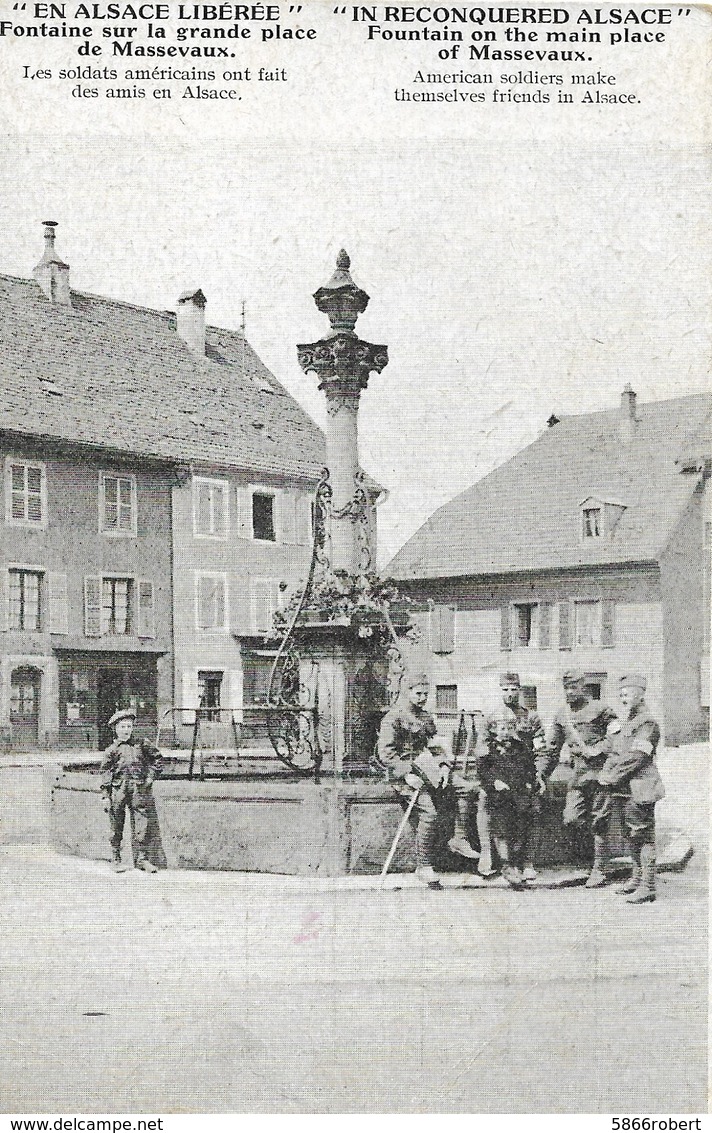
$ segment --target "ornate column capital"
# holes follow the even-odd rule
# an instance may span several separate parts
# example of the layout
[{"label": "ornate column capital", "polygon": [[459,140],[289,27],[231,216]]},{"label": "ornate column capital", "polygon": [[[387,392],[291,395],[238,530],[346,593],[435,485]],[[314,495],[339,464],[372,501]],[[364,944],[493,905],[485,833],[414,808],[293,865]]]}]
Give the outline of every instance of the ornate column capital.
[{"label": "ornate column capital", "polygon": [[350,258],[343,249],[337,257],[336,270],[327,284],[315,291],[314,300],[319,310],[328,315],[331,331],[317,342],[298,345],[298,361],[305,373],[314,372],[319,380],[319,388],[328,392],[333,385],[340,387],[338,396],[345,396],[347,387],[351,388],[355,394],[367,386],[370,375],[373,371],[380,373],[388,363],[388,351],[386,346],[369,343],[359,338],[354,329],[358,317],[369,303],[369,295],[356,285],[350,274]]},{"label": "ornate column capital", "polygon": [[342,332],[310,344],[299,344],[298,349],[298,361],[305,373],[314,372],[319,380],[319,388],[328,391],[332,386],[351,387],[356,394],[367,386],[370,375],[374,370],[380,373],[388,363],[387,346],[372,344],[360,339],[352,333]]}]

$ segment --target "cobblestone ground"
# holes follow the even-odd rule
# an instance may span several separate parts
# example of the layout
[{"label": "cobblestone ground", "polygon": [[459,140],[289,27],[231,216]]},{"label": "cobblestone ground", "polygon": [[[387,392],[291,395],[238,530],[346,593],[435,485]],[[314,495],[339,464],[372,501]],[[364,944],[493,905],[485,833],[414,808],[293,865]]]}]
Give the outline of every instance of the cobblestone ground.
[{"label": "cobblestone ground", "polygon": [[[706,1111],[707,967],[707,869],[699,848],[684,873],[661,876],[658,903],[633,909],[609,889],[515,893],[503,890],[388,891],[286,887],[277,879],[231,874],[168,873],[112,875],[105,864],[62,858],[38,847],[7,846],[0,851],[0,899],[3,911],[0,999],[3,1050],[0,1090],[5,1112],[109,1113],[142,1112],[548,1112],[701,1113]],[[677,758],[697,784],[669,796],[665,821],[674,826],[680,815],[705,838],[706,809],[704,753],[682,748]]]}]

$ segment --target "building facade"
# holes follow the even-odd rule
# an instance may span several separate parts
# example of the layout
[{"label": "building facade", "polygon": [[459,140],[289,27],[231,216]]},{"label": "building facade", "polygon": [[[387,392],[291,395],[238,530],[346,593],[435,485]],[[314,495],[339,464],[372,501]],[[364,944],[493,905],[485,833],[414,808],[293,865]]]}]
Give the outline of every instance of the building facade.
[{"label": "building facade", "polygon": [[175,649],[177,702],[183,710],[176,714],[179,741],[190,742],[195,707],[210,710],[200,723],[206,746],[230,744],[233,714],[244,724],[243,739],[258,738],[263,734],[250,714],[243,720],[242,703],[256,704],[265,699],[273,646],[266,640],[272,632],[274,612],[285,604],[298,581],[306,578],[311,553],[313,484],[306,480],[212,466],[197,466],[183,483],[173,489]]},{"label": "building facade", "polygon": [[55,252],[55,223],[44,223],[45,252],[30,279],[0,275],[0,455],[2,459],[3,540],[0,549],[0,733],[11,746],[94,747],[108,740],[105,722],[117,706],[134,705],[144,728],[175,724],[177,741],[190,743],[193,714],[173,709],[211,707],[216,740],[232,720],[225,711],[259,696],[267,661],[260,658],[273,613],[308,570],[311,541],[311,498],[324,462],[324,435],[253,352],[243,333],[206,325],[206,298],[198,288],[180,295],[175,311],[158,311],[83,293],[70,286],[69,268]]},{"label": "building facade", "polygon": [[394,559],[388,570],[418,604],[424,643],[416,660],[428,667],[435,690],[436,708],[446,720],[459,709],[485,709],[498,695],[498,674],[505,669],[520,672],[524,701],[550,720],[562,700],[562,674],[573,667],[584,672],[593,697],[615,698],[618,678],[626,671],[642,671],[648,676],[648,698],[664,723],[666,742],[676,744],[705,738],[709,724],[709,569],[711,514],[709,487],[708,423],[712,400],[704,395],[639,405],[633,391],[625,389],[619,410],[555,420],[534,444],[435,513]]},{"label": "building facade", "polygon": [[171,646],[172,620],[170,573],[172,476],[169,466],[147,463],[88,448],[84,451],[34,438],[1,433],[3,535],[0,556],[0,645],[0,717],[6,740],[14,748],[51,747],[96,747],[110,741],[106,722],[118,706],[133,706],[143,727],[155,727],[159,708],[172,700]]}]

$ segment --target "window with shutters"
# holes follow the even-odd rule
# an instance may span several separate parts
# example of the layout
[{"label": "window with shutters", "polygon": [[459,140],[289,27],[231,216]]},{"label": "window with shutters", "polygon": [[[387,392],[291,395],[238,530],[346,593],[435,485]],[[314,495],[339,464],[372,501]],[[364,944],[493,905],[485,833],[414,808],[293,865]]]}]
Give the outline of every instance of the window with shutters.
[{"label": "window with shutters", "polygon": [[435,604],[431,607],[429,621],[429,642],[431,651],[440,654],[446,654],[454,651],[455,643],[455,630],[456,606],[449,604]]},{"label": "window with shutters", "polygon": [[227,592],[227,579],[225,573],[201,572],[196,575],[196,625],[198,630],[210,632],[225,632],[228,628]]},{"label": "window with shutters", "polygon": [[46,524],[46,478],[44,465],[39,463],[30,463],[9,459],[6,463],[6,522],[15,526],[41,527]]},{"label": "window with shutters", "polygon": [[584,539],[596,539],[603,537],[603,511],[601,507],[588,507],[582,509],[582,533]]},{"label": "window with shutters", "polygon": [[601,605],[599,601],[583,600],[574,602],[574,642],[576,646],[591,647],[599,646],[601,642]]},{"label": "window with shutters", "polygon": [[251,496],[252,512],[252,536],[255,541],[272,542],[277,542],[276,505],[276,494],[262,491],[253,491]]},{"label": "window with shutters", "polygon": [[125,577],[103,577],[101,587],[101,635],[124,636],[130,635],[132,631],[132,616],[133,580]]},{"label": "window with shutters", "polygon": [[20,569],[10,569],[9,574],[8,609],[8,625],[11,630],[38,631],[42,630],[42,597],[43,573],[35,571]]},{"label": "window with shutters", "polygon": [[120,475],[113,473],[101,473],[99,485],[99,509],[100,529],[102,533],[112,535],[136,535],[137,525],[136,483],[134,475]]},{"label": "window with shutters", "polygon": [[536,640],[536,629],[538,608],[536,603],[515,603],[513,607],[513,621],[514,643],[516,648],[525,648],[534,647]]},{"label": "window with shutters", "polygon": [[196,477],[193,480],[193,514],[194,534],[199,537],[227,539],[229,526],[228,481]]},{"label": "window with shutters", "polygon": [[220,722],[221,697],[224,674],[222,671],[198,671],[198,701],[201,712],[201,718],[210,722]]}]

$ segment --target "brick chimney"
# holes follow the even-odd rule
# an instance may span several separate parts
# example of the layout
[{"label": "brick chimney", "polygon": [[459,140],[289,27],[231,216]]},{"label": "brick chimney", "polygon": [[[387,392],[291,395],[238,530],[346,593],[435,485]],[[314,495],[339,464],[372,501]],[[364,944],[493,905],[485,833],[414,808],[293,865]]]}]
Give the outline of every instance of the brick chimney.
[{"label": "brick chimney", "polygon": [[196,356],[205,356],[205,309],[207,301],[201,289],[185,292],[178,298],[177,317],[177,333]]},{"label": "brick chimney", "polygon": [[620,439],[623,444],[628,444],[632,439],[634,435],[637,420],[636,415],[636,408],[637,396],[628,382],[624,388],[621,397],[620,422]]},{"label": "brick chimney", "polygon": [[33,276],[38,283],[49,300],[54,303],[71,307],[71,296],[69,280],[69,266],[58,257],[55,250],[55,231],[58,222],[52,221],[44,221],[44,253],[42,258],[33,270]]}]

